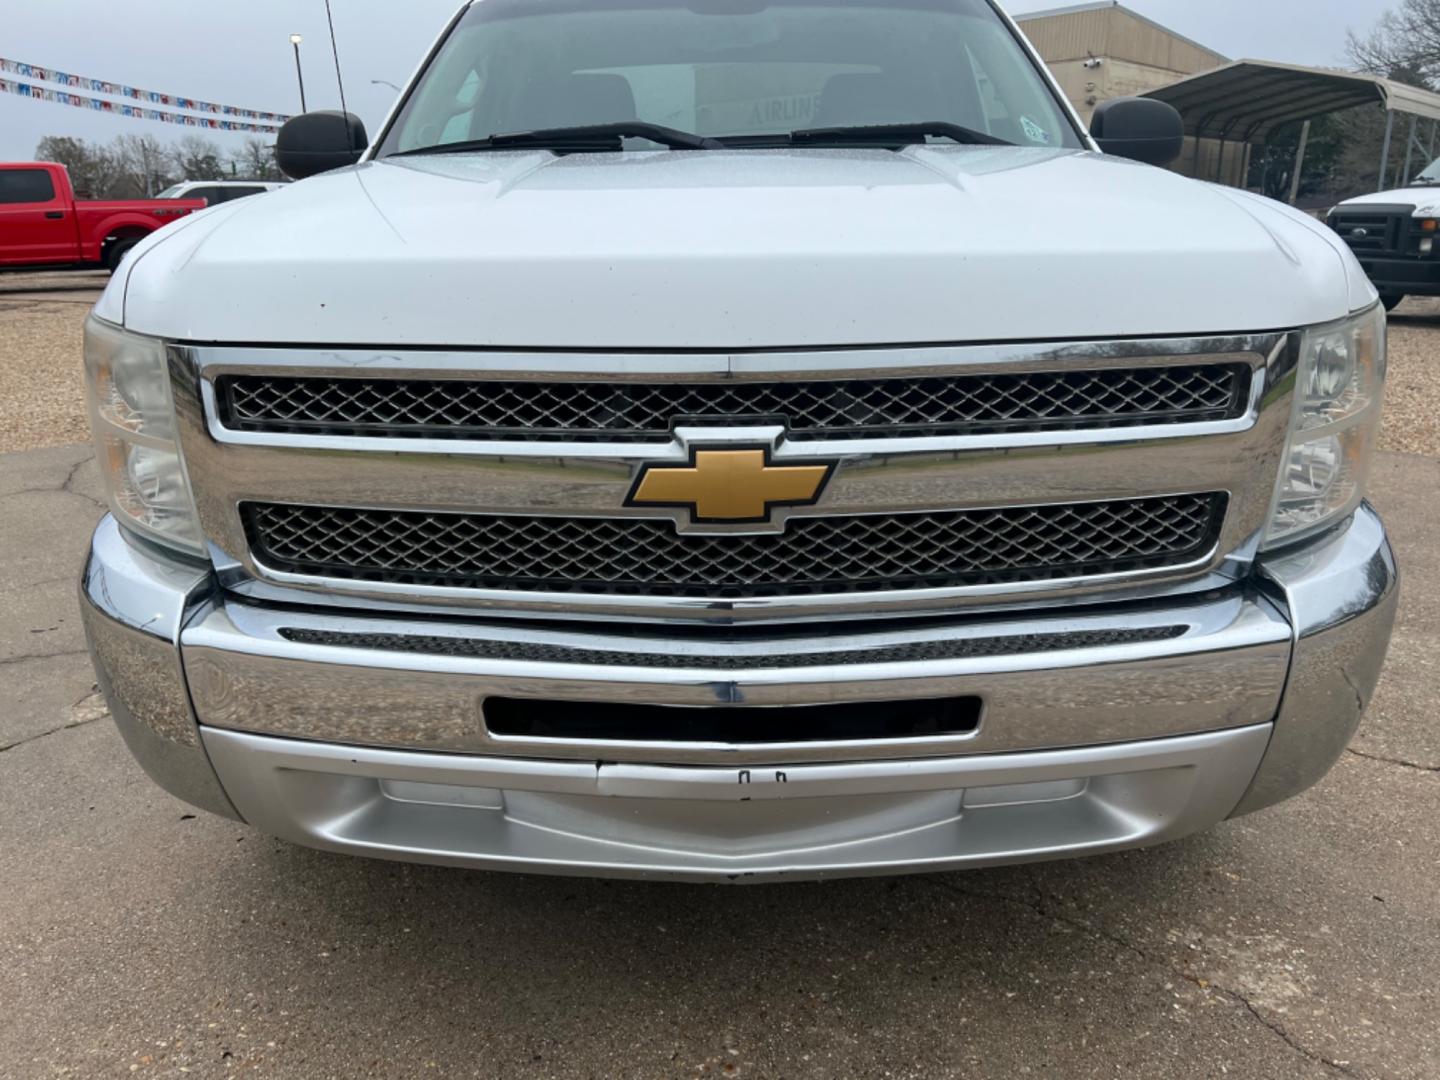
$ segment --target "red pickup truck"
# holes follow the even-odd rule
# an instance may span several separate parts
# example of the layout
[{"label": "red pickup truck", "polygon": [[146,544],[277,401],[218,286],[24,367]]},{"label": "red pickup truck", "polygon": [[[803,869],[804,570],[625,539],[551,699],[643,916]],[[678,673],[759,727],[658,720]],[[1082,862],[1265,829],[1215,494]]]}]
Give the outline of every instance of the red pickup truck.
[{"label": "red pickup truck", "polygon": [[0,163],[0,268],[49,265],[100,265],[114,270],[127,251],[151,232],[207,206],[204,199],[77,201],[65,166],[49,163]]}]

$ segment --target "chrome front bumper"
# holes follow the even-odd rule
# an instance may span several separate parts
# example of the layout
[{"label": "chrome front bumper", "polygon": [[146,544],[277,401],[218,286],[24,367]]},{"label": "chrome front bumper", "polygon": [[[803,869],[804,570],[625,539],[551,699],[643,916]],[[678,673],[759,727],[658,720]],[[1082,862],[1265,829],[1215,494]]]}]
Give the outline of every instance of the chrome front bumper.
[{"label": "chrome front bumper", "polygon": [[[305,845],[378,856],[503,869],[726,881],[893,872],[995,864],[1113,850],[1172,839],[1294,795],[1322,777],[1347,745],[1379,675],[1398,597],[1395,565],[1378,518],[1365,507],[1347,525],[1304,548],[1261,563],[1251,583],[1160,603],[989,617],[810,636],[702,635],[692,640],[525,627],[500,621],[358,616],[244,604],[218,591],[208,570],[178,563],[126,539],[108,517],[97,531],[81,589],[85,623],[102,688],[132,753],[159,784],[187,801]],[[482,703],[490,697],[756,707],[973,695],[985,701],[979,729],[967,735],[898,741],[733,745],[515,739],[488,732]],[[991,647],[995,641],[1037,635],[1074,644],[1040,651]],[[946,645],[944,659],[876,661],[910,645]],[[328,631],[373,635],[374,646],[313,644]],[[431,651],[403,652],[393,642],[423,635]],[[625,652],[626,663],[576,662],[609,652]],[[1165,631],[1116,643],[1116,629]],[[432,645],[468,642],[458,656]],[[499,642],[525,658],[496,658]],[[734,654],[755,657],[735,670]]]}]

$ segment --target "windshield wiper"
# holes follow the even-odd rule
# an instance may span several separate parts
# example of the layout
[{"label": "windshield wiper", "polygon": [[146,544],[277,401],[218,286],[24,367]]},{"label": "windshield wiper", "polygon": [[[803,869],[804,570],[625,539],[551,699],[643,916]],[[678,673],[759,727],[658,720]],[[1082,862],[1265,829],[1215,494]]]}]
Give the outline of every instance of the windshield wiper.
[{"label": "windshield wiper", "polygon": [[447,143],[397,152],[394,156],[461,153],[481,150],[535,147],[570,153],[593,150],[614,151],[621,149],[621,139],[629,137],[646,139],[673,149],[696,150],[724,149],[726,145],[718,140],[660,125],[636,120],[593,125],[552,128],[521,132],[497,134],[486,138]]},{"label": "windshield wiper", "polygon": [[857,147],[873,146],[898,147],[924,143],[926,137],[943,137],[964,145],[1015,145],[1009,141],[978,130],[944,121],[919,121],[921,122],[872,125],[823,127],[792,131],[789,137],[790,143],[797,146],[815,145]]}]

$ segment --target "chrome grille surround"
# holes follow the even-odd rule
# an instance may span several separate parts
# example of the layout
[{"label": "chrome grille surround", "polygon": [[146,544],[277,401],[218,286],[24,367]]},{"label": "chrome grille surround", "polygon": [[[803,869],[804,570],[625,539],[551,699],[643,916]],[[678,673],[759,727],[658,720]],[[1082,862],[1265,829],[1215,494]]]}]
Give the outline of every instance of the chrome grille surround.
[{"label": "chrome grille surround", "polygon": [[1168,366],[894,378],[769,382],[485,381],[465,379],[385,379],[235,374],[216,382],[217,418],[228,428],[241,431],[397,438],[466,438],[562,441],[573,439],[667,441],[676,423],[783,423],[791,435],[814,439],[897,438],[1012,431],[1055,431],[1225,420],[1241,415],[1247,406],[1250,369],[1242,364],[1187,363]]},{"label": "chrome grille surround", "polygon": [[1187,564],[1214,547],[1226,501],[1222,495],[1198,494],[1136,500],[922,514],[792,518],[785,533],[694,535],[678,533],[668,520],[500,516],[246,503],[242,510],[250,545],[265,565],[294,573],[395,583],[599,593],[739,598],[1008,583]]},{"label": "chrome grille surround", "polygon": [[[1276,333],[1209,338],[724,353],[635,354],[290,348],[171,345],[170,361],[182,448],[214,564],[227,589],[254,599],[400,612],[421,610],[518,616],[670,622],[804,621],[937,613],[978,605],[1007,609],[1143,597],[1213,588],[1243,577],[1252,562],[1268,509],[1288,423],[1298,334]],[[786,532],[801,519],[951,513],[1207,494],[1223,494],[1227,512],[1212,545],[1187,562],[1020,580],[742,597],[541,590],[380,581],[297,572],[270,565],[248,543],[242,509],[249,502],[440,514],[668,520],[678,531],[702,534]],[[342,378],[565,382],[587,381],[773,383],[855,379],[1005,375],[1039,372],[1163,368],[1179,364],[1242,365],[1250,371],[1241,414],[1227,419],[1081,430],[816,439],[782,426],[676,425],[667,442],[396,438],[234,430],[222,423],[216,384],[228,375]],[[642,463],[685,463],[694,444],[770,444],[776,464],[832,459],[838,467],[818,506],[777,510],[769,526],[694,526],[687,512],[621,505]]]}]

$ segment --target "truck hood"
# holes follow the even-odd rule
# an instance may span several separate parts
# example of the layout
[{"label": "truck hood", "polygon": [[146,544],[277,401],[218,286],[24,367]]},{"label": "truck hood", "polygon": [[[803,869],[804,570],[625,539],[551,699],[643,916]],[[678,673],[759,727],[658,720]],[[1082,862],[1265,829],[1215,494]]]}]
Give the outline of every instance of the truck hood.
[{"label": "truck hood", "polygon": [[1440,186],[1410,186],[1363,195],[1340,203],[1340,207],[1361,207],[1369,205],[1404,206],[1413,207],[1416,217],[1440,216]]},{"label": "truck hood", "polygon": [[1375,296],[1345,246],[1325,228],[1274,203],[1095,153],[1014,148],[926,147],[903,152],[832,150],[665,152],[555,156],[547,152],[499,152],[391,159],[368,163],[209,211],[131,259],[124,288],[124,321],[139,332],[193,342],[616,349],[740,348],[1053,339],[1262,331],[1336,319]]}]

